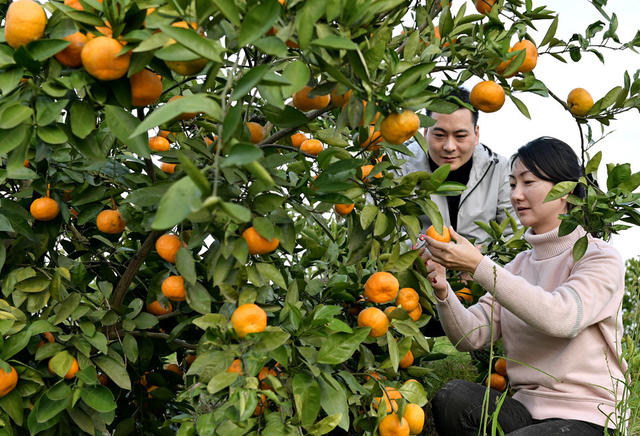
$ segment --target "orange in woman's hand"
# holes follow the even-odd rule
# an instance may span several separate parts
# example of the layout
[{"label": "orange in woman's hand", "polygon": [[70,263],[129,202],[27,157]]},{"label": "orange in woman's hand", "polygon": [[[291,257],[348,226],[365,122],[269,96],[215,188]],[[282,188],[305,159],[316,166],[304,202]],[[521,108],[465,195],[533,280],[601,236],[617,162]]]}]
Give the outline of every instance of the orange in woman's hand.
[{"label": "orange in woman's hand", "polygon": [[434,226],[432,224],[428,229],[426,233],[427,235],[428,236],[435,240],[442,242],[447,243],[451,241],[451,236],[448,228],[447,227],[443,227],[443,232],[442,234],[438,233]]}]

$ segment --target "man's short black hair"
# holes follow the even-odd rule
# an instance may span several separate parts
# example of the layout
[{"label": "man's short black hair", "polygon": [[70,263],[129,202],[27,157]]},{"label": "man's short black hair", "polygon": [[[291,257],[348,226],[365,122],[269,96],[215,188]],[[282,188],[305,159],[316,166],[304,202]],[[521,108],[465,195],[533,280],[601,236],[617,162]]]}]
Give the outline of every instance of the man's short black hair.
[{"label": "man's short black hair", "polygon": [[[451,97],[455,97],[461,101],[465,103],[470,105],[470,92],[465,88],[458,88],[451,91],[448,96]],[[474,128],[477,124],[479,116],[479,112],[471,110],[472,121]],[[427,115],[431,117],[432,111],[427,109]]]}]

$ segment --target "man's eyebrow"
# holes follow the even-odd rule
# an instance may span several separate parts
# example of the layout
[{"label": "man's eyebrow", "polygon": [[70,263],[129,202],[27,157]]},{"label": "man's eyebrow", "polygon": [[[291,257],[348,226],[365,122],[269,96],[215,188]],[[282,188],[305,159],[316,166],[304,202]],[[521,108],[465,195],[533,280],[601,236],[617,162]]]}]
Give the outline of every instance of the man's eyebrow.
[{"label": "man's eyebrow", "polygon": [[[466,129],[458,129],[454,131],[453,130],[453,134],[457,134],[464,133],[468,134],[470,130]],[[431,129],[434,131],[445,132],[445,133],[448,132],[447,130],[441,127],[432,127]]]}]

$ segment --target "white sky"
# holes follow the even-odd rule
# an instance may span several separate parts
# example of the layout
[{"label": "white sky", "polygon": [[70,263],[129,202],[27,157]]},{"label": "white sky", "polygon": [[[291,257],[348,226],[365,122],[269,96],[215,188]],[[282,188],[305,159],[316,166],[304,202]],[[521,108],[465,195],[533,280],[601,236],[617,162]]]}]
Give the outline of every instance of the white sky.
[{"label": "white sky", "polygon": [[[509,157],[520,146],[532,139],[545,135],[557,137],[571,145],[580,156],[580,139],[577,126],[569,112],[564,110],[555,100],[527,93],[516,93],[515,96],[525,102],[531,115],[531,120],[525,118],[508,98],[501,111],[489,114],[480,113],[480,140],[500,154]],[[570,60],[565,64],[548,55],[540,56],[534,73],[555,94],[564,99],[573,88],[580,87],[588,89],[595,101],[605,95],[611,88],[623,84],[623,74],[626,69],[633,80],[633,75],[640,67],[640,54],[627,50],[621,53],[603,49],[606,64],[602,64],[593,54],[586,54],[577,64]],[[604,153],[601,168],[605,168],[605,163],[630,163],[632,172],[640,171],[640,114],[636,109],[623,114],[609,126],[610,135],[592,149],[591,156],[600,150]],[[589,24],[602,19],[598,11],[586,0],[534,1],[534,6],[546,4],[550,10],[557,11],[560,17],[556,37],[566,42],[574,32],[583,33]],[[608,13],[615,12],[619,22],[618,32],[621,42],[631,40],[640,27],[640,0],[609,0],[608,5],[605,9]],[[612,242],[624,259],[640,256],[640,227],[633,227],[612,238]],[[538,21],[539,34],[533,34],[536,44],[540,43],[551,21]],[[600,124],[594,121],[591,125],[595,137],[599,137]],[[606,173],[602,171],[599,175],[600,186],[606,186]],[[476,11],[472,0],[467,0],[467,12]],[[469,89],[480,79],[468,82]],[[458,2],[454,1],[454,12]]]}]

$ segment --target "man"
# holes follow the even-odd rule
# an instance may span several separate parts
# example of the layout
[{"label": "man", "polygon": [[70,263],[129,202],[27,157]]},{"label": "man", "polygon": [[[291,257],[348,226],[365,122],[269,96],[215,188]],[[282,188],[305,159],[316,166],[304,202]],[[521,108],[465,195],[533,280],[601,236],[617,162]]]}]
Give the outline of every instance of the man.
[{"label": "man", "polygon": [[[508,160],[492,151],[485,145],[479,143],[478,112],[473,112],[466,108],[461,108],[450,114],[444,114],[427,111],[427,115],[436,120],[435,124],[427,129],[425,136],[428,144],[428,154],[424,153],[419,144],[414,140],[406,144],[415,157],[409,157],[400,170],[402,176],[417,171],[431,172],[447,163],[451,166],[447,180],[462,183],[468,187],[459,196],[443,196],[435,195],[431,198],[438,206],[443,218],[445,226],[451,226],[459,233],[468,239],[473,238],[479,244],[489,237],[474,221],[488,222],[493,219],[501,223],[506,217],[505,208],[515,217],[514,211],[511,205],[509,180],[510,168]],[[469,92],[462,88],[454,94],[465,103],[469,103]],[[420,216],[424,232],[431,223],[426,216]]]}]

